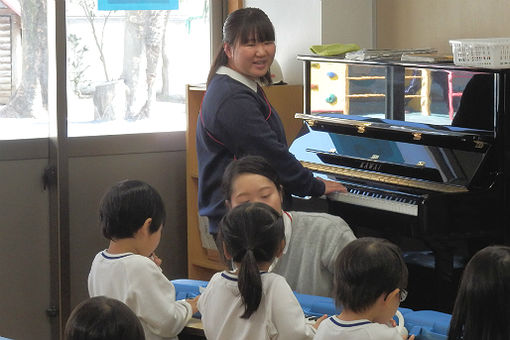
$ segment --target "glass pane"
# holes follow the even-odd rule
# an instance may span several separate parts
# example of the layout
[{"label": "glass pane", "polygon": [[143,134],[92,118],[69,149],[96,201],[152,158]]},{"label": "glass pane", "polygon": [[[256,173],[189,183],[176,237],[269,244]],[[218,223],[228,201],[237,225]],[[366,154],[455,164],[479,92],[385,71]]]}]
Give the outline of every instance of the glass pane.
[{"label": "glass pane", "polygon": [[4,2],[0,1],[0,139],[6,140],[48,137],[49,132],[48,125],[48,46],[47,23],[47,0],[24,0],[19,3],[14,1]]},{"label": "glass pane", "polygon": [[97,0],[67,0],[69,136],[116,134],[185,130],[185,84],[203,83],[206,79],[210,64],[210,23],[209,0],[179,0],[179,10],[111,11],[97,11]]},{"label": "glass pane", "polygon": [[[384,66],[366,65],[349,65],[338,63],[311,63],[311,113],[330,113],[381,119],[387,118],[416,123],[441,126],[449,126],[485,130],[493,130],[494,110],[493,90],[495,74],[470,71],[411,68],[403,68],[400,74],[394,74],[393,82],[388,82],[388,68]],[[389,91],[388,86],[392,86],[393,92]],[[393,106],[387,104],[393,100]],[[393,93],[392,99],[388,93]]]}]

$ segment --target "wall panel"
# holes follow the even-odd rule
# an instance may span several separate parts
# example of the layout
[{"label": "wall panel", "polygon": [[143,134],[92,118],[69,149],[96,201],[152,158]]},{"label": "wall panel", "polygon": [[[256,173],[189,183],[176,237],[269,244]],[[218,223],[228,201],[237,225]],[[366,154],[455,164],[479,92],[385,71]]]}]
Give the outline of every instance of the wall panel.
[{"label": "wall panel", "polygon": [[510,37],[510,21],[506,18],[510,12],[510,2],[505,0],[377,0],[377,15],[376,19],[377,35],[377,48],[404,48],[433,47],[439,49],[442,53],[451,51],[448,41],[452,39],[465,38]]}]

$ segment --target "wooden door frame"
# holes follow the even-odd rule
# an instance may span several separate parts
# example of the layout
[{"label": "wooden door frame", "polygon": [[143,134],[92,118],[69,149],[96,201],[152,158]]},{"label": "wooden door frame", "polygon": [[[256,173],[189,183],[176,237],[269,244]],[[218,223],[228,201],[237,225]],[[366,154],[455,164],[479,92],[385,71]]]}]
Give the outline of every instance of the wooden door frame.
[{"label": "wooden door frame", "polygon": [[243,0],[228,0],[228,12],[229,14],[234,11],[238,9],[243,7]]}]

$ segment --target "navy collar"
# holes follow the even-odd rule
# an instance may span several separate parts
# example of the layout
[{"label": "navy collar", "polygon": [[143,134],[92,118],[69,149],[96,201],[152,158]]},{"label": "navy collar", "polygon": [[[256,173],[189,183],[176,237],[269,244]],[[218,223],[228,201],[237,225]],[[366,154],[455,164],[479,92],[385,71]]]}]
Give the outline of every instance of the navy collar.
[{"label": "navy collar", "polygon": [[[224,271],[221,274],[222,277],[228,280],[237,282],[238,280],[237,275],[228,273]],[[268,273],[264,271],[263,271],[259,273],[262,274],[260,275]]]},{"label": "navy collar", "polygon": [[[336,319],[336,321],[334,317],[330,317],[329,320],[339,327],[353,327],[368,324],[372,323],[370,322],[372,321],[365,320],[361,320],[358,322],[351,323],[347,323],[339,322],[342,320]],[[337,321],[338,320],[340,321]]]},{"label": "navy collar", "polygon": [[105,259],[114,260],[123,258],[129,256],[133,255],[133,253],[116,254],[112,255],[106,252],[107,251],[102,251],[101,254]]}]

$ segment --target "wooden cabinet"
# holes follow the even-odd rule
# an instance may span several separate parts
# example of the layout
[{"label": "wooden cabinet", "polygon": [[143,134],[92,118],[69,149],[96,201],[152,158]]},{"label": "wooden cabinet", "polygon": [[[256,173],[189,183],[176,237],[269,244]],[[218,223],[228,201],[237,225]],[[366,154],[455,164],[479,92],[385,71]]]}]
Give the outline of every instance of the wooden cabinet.
[{"label": "wooden cabinet", "polygon": [[[225,269],[219,259],[218,252],[210,246],[210,242],[203,242],[204,233],[201,238],[198,210],[198,167],[196,151],[196,126],[201,103],[206,87],[187,85],[186,89],[187,115],[186,146],[187,144],[186,167],[187,218],[188,277],[192,279],[209,280],[213,273]],[[267,97],[278,113],[284,125],[288,144],[292,142],[298,133],[302,125],[300,120],[294,118],[294,114],[302,112],[303,102],[303,87],[299,85],[277,85],[264,88]]]}]

